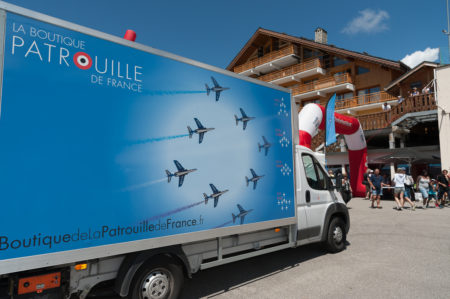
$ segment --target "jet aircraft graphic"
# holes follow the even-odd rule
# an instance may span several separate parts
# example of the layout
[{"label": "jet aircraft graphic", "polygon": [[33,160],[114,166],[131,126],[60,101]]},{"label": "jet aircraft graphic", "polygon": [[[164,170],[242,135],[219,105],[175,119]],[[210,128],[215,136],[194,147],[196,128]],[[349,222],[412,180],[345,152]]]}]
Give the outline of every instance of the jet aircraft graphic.
[{"label": "jet aircraft graphic", "polygon": [[221,191],[218,190],[213,184],[209,184],[213,192],[212,194],[208,196],[206,193],[203,193],[203,195],[205,199],[205,205],[207,204],[209,199],[214,199],[214,208],[217,206],[218,202],[220,196],[229,191],[228,189]]},{"label": "jet aircraft graphic", "polygon": [[252,169],[250,169],[250,170],[252,174],[252,178],[249,179],[247,176],[245,177],[247,186],[249,185],[249,182],[253,182],[253,190],[256,189],[257,181],[264,177],[264,175],[258,176],[254,170]]},{"label": "jet aircraft graphic", "polygon": [[253,209],[247,210],[244,209],[241,205],[237,204],[237,206],[239,210],[239,214],[238,215],[234,215],[232,212],[233,222],[234,224],[237,218],[240,218],[240,224],[242,225],[244,223],[244,219],[246,215],[253,211]]},{"label": "jet aircraft graphic", "polygon": [[243,130],[245,130],[247,126],[247,122],[253,119],[255,119],[255,117],[251,117],[247,116],[243,109],[241,108],[240,107],[240,111],[242,115],[241,119],[240,117],[239,119],[237,115],[235,115],[236,125],[238,125],[240,120],[241,121],[243,122]]},{"label": "jet aircraft graphic", "polygon": [[186,169],[176,160],[174,160],[174,162],[176,166],[178,171],[172,174],[169,170],[166,170],[166,172],[168,179],[168,183],[170,183],[172,177],[178,177],[179,179],[178,187],[181,187],[184,181],[185,176],[190,173],[195,171],[198,169]]},{"label": "jet aircraft graphic", "polygon": [[261,152],[261,149],[264,148],[265,150],[265,156],[267,156],[269,149],[270,148],[272,144],[268,142],[264,136],[262,136],[264,143],[263,145],[260,145],[260,143],[258,143],[259,152]]},{"label": "jet aircraft graphic", "polygon": [[218,101],[221,93],[222,91],[230,89],[227,87],[223,87],[219,85],[215,78],[211,76],[212,81],[214,86],[211,89],[206,83],[205,86],[208,97],[211,91],[215,92],[216,97],[215,97],[217,102]]},{"label": "jet aircraft graphic", "polygon": [[197,133],[199,136],[199,144],[201,144],[203,140],[204,136],[205,133],[209,131],[214,130],[214,128],[205,128],[197,118],[194,118],[195,121],[198,128],[194,130],[192,130],[190,126],[187,126],[189,134],[189,138],[192,138],[193,133]]}]

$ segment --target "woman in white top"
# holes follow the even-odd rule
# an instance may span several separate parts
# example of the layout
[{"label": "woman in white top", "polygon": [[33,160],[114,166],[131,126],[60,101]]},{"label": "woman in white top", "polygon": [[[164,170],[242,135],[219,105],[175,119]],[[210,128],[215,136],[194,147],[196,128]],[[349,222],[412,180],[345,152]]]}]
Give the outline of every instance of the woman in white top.
[{"label": "woman in white top", "polygon": [[405,182],[406,176],[404,168],[399,168],[398,167],[397,172],[394,176],[393,181],[395,185],[394,186],[394,197],[397,204],[397,210],[401,211],[404,206],[405,199],[407,201],[408,201],[411,206],[413,211],[415,210],[415,205],[408,197],[404,197],[405,189]]}]

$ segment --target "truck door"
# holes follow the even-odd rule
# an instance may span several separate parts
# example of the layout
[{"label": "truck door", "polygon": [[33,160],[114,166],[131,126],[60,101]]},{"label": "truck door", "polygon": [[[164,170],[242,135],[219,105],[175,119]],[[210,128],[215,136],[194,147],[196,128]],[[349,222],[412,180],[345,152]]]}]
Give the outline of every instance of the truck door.
[{"label": "truck door", "polygon": [[332,202],[332,198],[327,186],[331,183],[327,174],[312,154],[306,153],[301,153],[301,161],[304,171],[304,175],[299,175],[301,178],[303,187],[302,194],[300,194],[299,198],[303,197],[306,203],[305,210],[307,217],[307,235],[311,242],[321,237],[327,207],[330,202]]},{"label": "truck door", "polygon": [[297,213],[297,217],[298,231],[297,240],[301,242],[308,243],[309,236],[308,233],[308,224],[306,210],[306,203],[304,193],[305,188],[304,184],[306,184],[301,180],[304,174],[301,157],[301,151],[296,147],[296,157],[295,161],[296,173],[296,183]]}]

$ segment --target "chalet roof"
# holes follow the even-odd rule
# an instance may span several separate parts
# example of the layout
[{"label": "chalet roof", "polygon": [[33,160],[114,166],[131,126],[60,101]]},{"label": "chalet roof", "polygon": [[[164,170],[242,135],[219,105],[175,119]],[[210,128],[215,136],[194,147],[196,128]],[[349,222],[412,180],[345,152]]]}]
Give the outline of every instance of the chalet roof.
[{"label": "chalet roof", "polygon": [[312,48],[343,56],[351,57],[357,59],[382,65],[389,68],[407,72],[410,68],[401,62],[387,59],[370,55],[366,53],[362,53],[341,48],[334,46],[334,45],[318,43],[312,40],[301,37],[297,37],[283,33],[281,33],[262,28],[258,28],[251,38],[247,42],[244,46],[227,67],[228,70],[232,70],[232,68],[236,66],[237,61],[250,49],[255,47],[254,42],[258,37],[265,35],[271,37],[273,37],[290,42],[303,45]]},{"label": "chalet roof", "polygon": [[389,85],[385,87],[386,92],[387,91],[391,89],[401,82],[406,79],[413,74],[422,69],[426,67],[429,67],[436,68],[440,65],[437,63],[426,61],[424,61],[415,67],[396,79],[390,83],[389,84]]}]

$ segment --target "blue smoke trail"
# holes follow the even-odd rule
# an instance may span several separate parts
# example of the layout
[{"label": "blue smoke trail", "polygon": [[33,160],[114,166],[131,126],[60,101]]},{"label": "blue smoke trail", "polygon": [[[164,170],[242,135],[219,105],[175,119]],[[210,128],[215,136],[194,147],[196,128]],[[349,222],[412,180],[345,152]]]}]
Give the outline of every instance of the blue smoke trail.
[{"label": "blue smoke trail", "polygon": [[229,221],[228,221],[220,225],[215,227],[215,228],[219,228],[224,227],[232,223],[234,221],[231,220]]},{"label": "blue smoke trail", "polygon": [[192,204],[181,207],[167,212],[154,216],[147,220],[151,221],[158,220],[158,219],[166,217],[183,211],[199,205],[205,202],[203,200]]},{"label": "blue smoke trail", "polygon": [[159,95],[170,95],[187,94],[197,94],[206,93],[206,90],[202,91],[196,91],[178,90],[156,90],[154,91],[146,91],[146,93],[152,96]]},{"label": "blue smoke trail", "polygon": [[140,140],[132,142],[132,144],[141,144],[157,142],[168,140],[169,140],[186,137],[190,135],[188,134],[183,134],[179,135],[167,136],[162,137],[152,138]]}]

